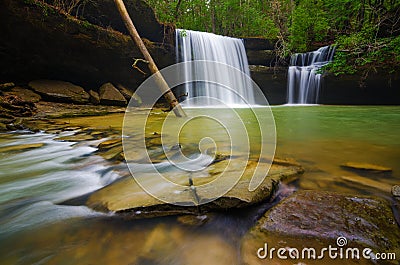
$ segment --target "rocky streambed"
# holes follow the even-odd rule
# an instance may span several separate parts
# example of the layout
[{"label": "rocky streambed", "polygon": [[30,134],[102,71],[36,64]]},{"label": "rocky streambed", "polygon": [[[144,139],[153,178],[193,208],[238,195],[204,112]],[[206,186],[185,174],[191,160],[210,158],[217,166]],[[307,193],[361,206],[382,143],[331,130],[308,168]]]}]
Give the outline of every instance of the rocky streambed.
[{"label": "rocky streambed", "polygon": [[[81,104],[75,114],[62,103],[40,103],[38,115],[23,121],[23,127],[52,134],[60,134],[54,141],[70,143],[77,147],[89,143],[94,149],[90,156],[99,156],[112,164],[112,171],[117,172],[119,177],[99,189],[57,203],[67,207],[76,207],[85,206],[96,211],[121,217],[127,222],[138,219],[150,220],[164,216],[178,216],[177,222],[185,225],[207,227],[218,225],[222,216],[234,214],[242,217],[234,217],[246,222],[234,240],[240,249],[241,261],[245,264],[264,264],[267,260],[257,256],[257,251],[268,243],[270,247],[280,248],[314,248],[318,250],[330,245],[337,246],[336,238],[346,238],[347,247],[370,248],[375,253],[395,253],[399,256],[399,226],[395,219],[398,215],[397,188],[393,186],[393,197],[385,199],[377,196],[353,195],[348,193],[311,190],[301,190],[297,191],[305,170],[310,170],[309,165],[304,167],[293,159],[275,159],[267,176],[259,188],[253,192],[248,191],[249,176],[246,172],[254,171],[255,161],[250,160],[247,164],[245,173],[232,190],[218,199],[204,205],[188,207],[179,206],[162,202],[145,192],[132,177],[126,165],[121,135],[121,130],[123,115],[118,113],[124,108],[104,106],[105,115],[96,107],[99,116],[78,117],[90,113],[90,107]],[[386,176],[390,174],[391,168],[375,165],[347,162],[341,166],[350,173],[342,180],[353,185],[373,185],[367,181],[369,176]],[[194,200],[187,174],[168,176],[188,188],[187,193],[175,194],[177,201]],[[208,178],[194,179],[194,186],[199,181],[209,181],[215,174],[223,169],[229,157],[219,156],[217,161],[207,168]],[[22,145],[17,148],[4,147],[0,150],[3,154],[21,152],[43,148],[43,145]],[[148,149],[157,150],[162,142],[158,133],[151,133],[145,136]],[[158,227],[154,232],[154,237],[160,240],[167,240],[169,233],[164,228]],[[363,264],[371,264],[369,259],[361,257],[359,261],[355,259],[351,261]],[[343,265],[343,260],[339,259],[333,261],[325,257],[326,262]],[[158,163],[166,158],[160,152],[153,162]],[[381,184],[383,192],[389,194],[391,186]],[[146,249],[158,249],[157,244],[151,241]],[[148,254],[145,250],[140,259],[149,259]],[[275,255],[276,264],[286,264],[286,261],[278,260]],[[138,152],[136,161],[140,161],[143,153]],[[386,264],[396,264],[395,260],[386,260]],[[154,109],[155,113],[163,114],[162,110]],[[233,161],[244,159],[240,157],[233,157]],[[166,187],[165,193],[174,192]],[[236,234],[228,229],[224,233]],[[317,259],[310,264],[319,264]],[[63,132],[70,132],[67,136]]]}]

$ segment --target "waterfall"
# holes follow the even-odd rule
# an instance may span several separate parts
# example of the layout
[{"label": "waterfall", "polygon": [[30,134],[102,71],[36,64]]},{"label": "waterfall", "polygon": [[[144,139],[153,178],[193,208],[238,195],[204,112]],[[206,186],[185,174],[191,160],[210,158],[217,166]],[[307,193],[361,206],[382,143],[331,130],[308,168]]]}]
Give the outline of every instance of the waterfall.
[{"label": "waterfall", "polygon": [[[185,67],[184,71],[185,79],[189,81],[196,79],[207,80],[217,80],[216,84],[204,82],[193,82],[185,84],[185,91],[190,99],[198,97],[205,97],[205,101],[202,101],[202,105],[214,105],[219,101],[227,105],[238,105],[249,104],[251,105],[255,103],[251,81],[245,76],[250,76],[248,63],[243,41],[244,40],[240,39],[217,35],[210,33],[176,29],[176,46],[177,62],[184,62],[200,60],[212,61],[222,63],[231,66],[240,70],[245,75],[241,75],[234,71],[226,71],[226,68],[222,69],[215,68],[211,69],[204,67],[193,67],[189,65]],[[194,106],[193,100],[183,104],[187,106]],[[218,84],[228,84],[228,89]]]},{"label": "waterfall", "polygon": [[290,66],[288,72],[288,104],[314,104],[318,103],[320,87],[321,87],[321,74],[317,73],[319,69],[333,60],[335,49],[333,46],[325,46],[315,51],[301,54],[295,54],[291,57]]}]

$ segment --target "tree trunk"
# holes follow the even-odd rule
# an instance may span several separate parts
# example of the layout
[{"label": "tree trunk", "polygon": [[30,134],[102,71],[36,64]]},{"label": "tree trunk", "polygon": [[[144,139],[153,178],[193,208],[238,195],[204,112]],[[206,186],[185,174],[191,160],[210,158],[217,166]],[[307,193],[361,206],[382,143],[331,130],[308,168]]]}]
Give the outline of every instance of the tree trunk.
[{"label": "tree trunk", "polygon": [[139,35],[130,17],[124,4],[123,0],[114,0],[115,3],[123,21],[129,32],[131,37],[136,44],[138,46],[144,57],[148,62],[148,66],[151,72],[155,75],[155,79],[160,89],[163,93],[171,108],[174,112],[177,117],[185,117],[186,115],[173,93],[170,89],[167,83],[159,71],[155,63],[142,40]]}]

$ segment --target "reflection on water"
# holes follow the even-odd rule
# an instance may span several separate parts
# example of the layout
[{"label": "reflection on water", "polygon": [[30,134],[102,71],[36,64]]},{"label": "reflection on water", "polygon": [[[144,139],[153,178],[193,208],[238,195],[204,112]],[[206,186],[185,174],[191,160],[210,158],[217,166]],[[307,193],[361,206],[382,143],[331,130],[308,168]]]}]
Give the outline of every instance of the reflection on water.
[{"label": "reflection on water", "polygon": [[400,107],[376,107],[370,106],[366,107],[346,106],[304,106],[302,107],[273,107],[278,133],[277,150],[277,156],[296,158],[306,169],[306,173],[299,181],[300,188],[307,189],[316,189],[337,191],[361,194],[373,194],[383,196],[391,196],[387,193],[383,192],[379,189],[343,181],[341,177],[346,176],[358,176],[361,172],[352,172],[339,166],[349,161],[374,164],[390,167],[394,171],[390,174],[367,174],[363,176],[381,182],[391,186],[400,182],[400,164],[398,163],[400,155]]},{"label": "reflection on water", "polygon": [[[120,177],[120,173],[110,164],[102,158],[93,154],[97,141],[87,141],[79,144],[54,140],[55,136],[43,133],[31,134],[27,133],[0,134],[0,253],[2,264],[186,264],[241,264],[240,239],[261,213],[272,205],[268,204],[244,210],[211,214],[210,221],[200,228],[182,225],[173,217],[138,220],[126,220],[111,214],[105,215],[81,206],[57,205],[65,200],[87,193],[102,187]],[[400,182],[400,165],[398,161],[400,154],[400,107],[355,107],[306,106],[302,107],[273,107],[277,128],[277,156],[294,158],[306,167],[306,173],[296,184],[299,189],[319,189],[362,194],[372,194],[386,197],[390,196],[388,192],[343,180],[341,176],[352,176],[358,174],[341,168],[340,164],[350,161],[377,164],[393,168],[393,172],[387,175],[369,174],[362,176],[389,186]],[[184,134],[202,136],[198,129],[186,128]],[[149,131],[157,131],[157,118],[148,123]],[[251,136],[257,138],[259,132],[253,131],[250,121],[246,126]],[[217,139],[222,135],[210,124],[208,129]],[[17,146],[30,147],[30,148],[18,150]],[[122,116],[117,117],[122,121]]]}]

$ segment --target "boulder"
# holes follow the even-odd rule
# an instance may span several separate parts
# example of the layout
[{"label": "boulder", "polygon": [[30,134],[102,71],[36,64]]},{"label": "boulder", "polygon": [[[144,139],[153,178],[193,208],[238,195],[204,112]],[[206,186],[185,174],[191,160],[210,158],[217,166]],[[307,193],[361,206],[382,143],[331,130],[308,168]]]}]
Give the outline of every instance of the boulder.
[{"label": "boulder", "polygon": [[[193,206],[188,207],[169,204],[158,200],[150,195],[140,187],[133,177],[126,177],[118,181],[107,186],[100,190],[93,193],[88,199],[86,203],[87,206],[97,210],[117,212],[131,218],[137,218],[159,216],[177,214],[192,214],[198,212],[198,208]],[[207,203],[200,206],[203,212],[214,210],[220,210],[232,208],[241,208],[256,204],[272,198],[280,182],[289,178],[293,178],[299,176],[303,171],[301,167],[293,166],[282,166],[273,164],[267,176],[263,182],[256,190],[251,192],[248,190],[250,179],[256,163],[252,162],[248,162],[245,172],[235,186],[223,196],[213,201]],[[208,200],[207,194],[215,194],[215,190],[222,189],[231,184],[231,177],[234,172],[221,175],[220,174],[226,167],[228,160],[224,160],[211,165],[203,172],[198,172],[192,176],[194,185],[199,186],[214,180],[218,175],[220,179],[213,187],[209,186],[209,191],[203,189],[201,194],[197,198],[189,184],[189,180],[188,173],[167,172],[163,173],[163,177],[174,179],[175,183],[188,186],[187,191],[176,193],[173,185],[164,187],[162,196],[173,196],[174,200],[179,203],[190,203],[198,201]],[[150,175],[142,174],[135,174],[135,177],[140,177],[149,178],[149,181],[153,181]],[[231,163],[240,165],[240,162],[231,161]],[[203,175],[207,172],[208,177]]]},{"label": "boulder", "polygon": [[91,103],[96,105],[100,104],[100,97],[98,93],[92,90],[89,91],[90,99],[89,99]]},{"label": "boulder", "polygon": [[126,106],[128,102],[127,101],[124,96],[120,93],[118,89],[114,87],[114,85],[110,83],[106,83],[101,86],[99,90],[100,100],[100,104],[106,105],[125,106]]},{"label": "boulder", "polygon": [[31,90],[25,88],[19,87],[14,87],[9,91],[2,93],[5,95],[12,95],[17,97],[24,101],[29,102],[36,103],[40,101],[41,100],[41,96]]},{"label": "boulder", "polygon": [[137,107],[141,105],[142,103],[142,99],[135,93],[131,90],[121,84],[117,84],[117,87],[120,92],[126,99],[131,105],[129,106],[133,107]]},{"label": "boulder", "polygon": [[51,80],[37,80],[29,82],[29,86],[37,93],[41,95],[45,99],[51,101],[69,103],[74,103],[81,104],[88,103],[89,99],[89,94],[85,92],[85,90],[81,87],[68,82],[63,81]]},{"label": "boulder", "polygon": [[[400,229],[396,223],[391,209],[387,201],[376,197],[353,196],[321,191],[299,191],[281,202],[266,212],[263,216],[244,238],[242,244],[242,253],[246,264],[265,264],[265,260],[257,258],[257,251],[268,243],[269,248],[294,248],[301,249],[306,247],[320,249],[329,245],[336,247],[370,247],[373,253],[380,252],[400,252]],[[338,260],[338,264],[343,264],[343,260]]]},{"label": "boulder", "polygon": [[24,152],[31,149],[39,148],[44,146],[44,143],[35,143],[31,144],[25,144],[15,145],[11,145],[0,147],[0,153],[15,152]]}]

